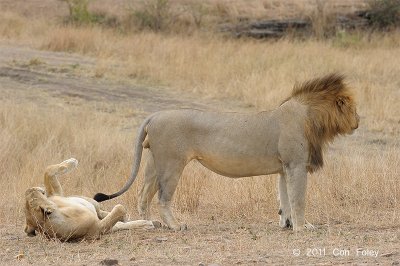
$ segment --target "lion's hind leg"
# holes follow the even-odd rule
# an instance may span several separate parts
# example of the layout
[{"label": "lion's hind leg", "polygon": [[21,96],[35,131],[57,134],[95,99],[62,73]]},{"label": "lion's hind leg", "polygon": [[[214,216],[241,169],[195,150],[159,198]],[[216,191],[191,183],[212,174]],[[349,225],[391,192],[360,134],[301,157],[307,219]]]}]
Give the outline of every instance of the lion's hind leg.
[{"label": "lion's hind leg", "polygon": [[167,225],[170,229],[177,230],[186,230],[187,226],[184,224],[180,225],[174,216],[171,209],[171,204],[172,198],[178,184],[180,177],[185,165],[184,163],[176,160],[169,160],[168,162],[157,166],[156,168],[159,173],[157,173],[157,176],[159,184],[159,194],[158,192],[159,200],[158,207],[160,215],[162,219]]},{"label": "lion's hind leg", "polygon": [[139,193],[138,208],[139,214],[142,219],[147,220],[150,218],[150,205],[152,200],[158,189],[158,185],[156,173],[153,156],[149,150],[149,155],[146,164],[144,174],[144,182],[142,187]]}]

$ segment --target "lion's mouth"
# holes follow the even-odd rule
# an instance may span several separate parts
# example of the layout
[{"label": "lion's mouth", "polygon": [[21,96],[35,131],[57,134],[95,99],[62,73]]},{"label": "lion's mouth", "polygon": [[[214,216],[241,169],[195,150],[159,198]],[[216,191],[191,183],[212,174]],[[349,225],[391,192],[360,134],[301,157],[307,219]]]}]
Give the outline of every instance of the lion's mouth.
[{"label": "lion's mouth", "polygon": [[352,128],[352,129],[349,134],[349,135],[353,135],[358,127],[358,126],[354,128]]}]

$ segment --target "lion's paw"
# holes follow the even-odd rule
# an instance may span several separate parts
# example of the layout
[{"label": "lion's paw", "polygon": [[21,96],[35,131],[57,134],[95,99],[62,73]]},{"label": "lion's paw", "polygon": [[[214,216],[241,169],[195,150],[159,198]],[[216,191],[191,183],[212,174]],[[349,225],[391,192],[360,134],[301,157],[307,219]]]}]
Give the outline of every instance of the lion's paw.
[{"label": "lion's paw", "polygon": [[278,213],[280,216],[280,220],[279,224],[281,228],[293,228],[293,225],[291,217],[290,212],[285,212],[281,209],[280,208]]},{"label": "lion's paw", "polygon": [[181,224],[180,227],[180,231],[186,231],[188,228],[186,224]]}]

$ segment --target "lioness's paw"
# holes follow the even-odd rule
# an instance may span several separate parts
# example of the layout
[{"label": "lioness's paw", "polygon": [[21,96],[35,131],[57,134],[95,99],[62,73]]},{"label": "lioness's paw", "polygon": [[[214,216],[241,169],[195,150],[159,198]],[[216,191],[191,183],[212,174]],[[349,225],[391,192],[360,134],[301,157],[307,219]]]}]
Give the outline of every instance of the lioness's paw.
[{"label": "lioness's paw", "polygon": [[48,171],[50,175],[62,175],[67,173],[77,167],[78,163],[78,162],[76,159],[72,158],[69,159],[64,161],[57,165],[50,166],[47,171]]},{"label": "lioness's paw", "polygon": [[74,168],[78,166],[78,160],[74,158],[70,158],[70,159],[64,161],[60,164],[67,166],[66,167],[70,169]]}]

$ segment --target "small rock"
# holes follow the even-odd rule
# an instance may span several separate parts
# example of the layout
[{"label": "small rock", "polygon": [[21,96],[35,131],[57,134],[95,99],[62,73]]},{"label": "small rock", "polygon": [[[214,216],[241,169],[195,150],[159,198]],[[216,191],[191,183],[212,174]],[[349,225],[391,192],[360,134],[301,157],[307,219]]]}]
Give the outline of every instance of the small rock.
[{"label": "small rock", "polygon": [[111,266],[115,265],[119,265],[119,264],[118,260],[114,259],[105,259],[101,261],[100,264],[101,265]]},{"label": "small rock", "polygon": [[14,257],[16,258],[14,259],[20,260],[24,258],[26,256],[22,253],[20,253]]},{"label": "small rock", "polygon": [[386,254],[382,254],[381,257],[390,257],[396,254],[394,253],[384,253]]},{"label": "small rock", "polygon": [[169,239],[166,237],[157,237],[155,238],[156,242],[160,242],[159,243],[167,241]]}]

